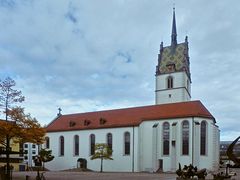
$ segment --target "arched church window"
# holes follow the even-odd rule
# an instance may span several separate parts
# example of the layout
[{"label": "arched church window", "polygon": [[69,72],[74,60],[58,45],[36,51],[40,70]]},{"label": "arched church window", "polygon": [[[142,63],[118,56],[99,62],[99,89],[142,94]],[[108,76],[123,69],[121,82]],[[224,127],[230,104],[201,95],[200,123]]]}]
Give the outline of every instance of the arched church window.
[{"label": "arched church window", "polygon": [[90,136],[90,155],[96,154],[95,153],[95,136],[96,135],[92,134]]},{"label": "arched church window", "polygon": [[79,154],[79,137],[80,136],[76,135],[74,137],[74,156],[78,156]]},{"label": "arched church window", "polygon": [[206,121],[202,121],[201,124],[201,130],[200,134],[201,132],[200,139],[201,137],[200,142],[200,154],[202,155],[206,155],[206,151],[207,137],[207,125]]},{"label": "arched church window", "polygon": [[173,88],[173,77],[171,76],[170,75],[167,79],[167,87],[168,89]]},{"label": "arched church window", "polygon": [[170,127],[168,122],[164,122],[163,125],[163,155],[169,155],[169,146],[170,132],[170,128],[168,127]]},{"label": "arched church window", "polygon": [[112,135],[113,134],[109,133],[107,135],[107,144],[110,150],[111,149],[112,151]]},{"label": "arched church window", "polygon": [[50,142],[49,137],[45,137],[45,148],[49,149],[50,147]]},{"label": "arched church window", "polygon": [[59,141],[59,151],[60,149],[59,154],[60,156],[64,156],[64,137],[62,136],[60,136]]},{"label": "arched church window", "polygon": [[125,132],[124,135],[124,155],[130,155],[130,133],[129,132]]},{"label": "arched church window", "polygon": [[182,154],[184,155],[188,155],[189,153],[189,122],[187,121],[183,121],[182,126]]}]

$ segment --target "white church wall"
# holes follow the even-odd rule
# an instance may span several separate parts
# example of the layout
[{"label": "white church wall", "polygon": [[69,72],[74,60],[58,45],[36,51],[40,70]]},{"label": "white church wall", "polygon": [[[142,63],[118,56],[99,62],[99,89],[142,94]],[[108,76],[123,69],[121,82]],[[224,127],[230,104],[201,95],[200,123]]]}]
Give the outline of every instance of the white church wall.
[{"label": "white church wall", "polygon": [[153,154],[152,158],[153,166],[152,165],[153,169],[153,172],[157,172],[159,169],[159,158],[161,154],[162,143],[161,139],[162,135],[162,123],[163,122],[159,121],[157,122],[156,122],[154,127],[153,130]]},{"label": "white church wall", "polygon": [[[168,156],[164,156],[162,152],[162,132],[159,134],[161,134],[160,141],[160,148],[161,146],[159,159],[163,159],[163,170],[166,171],[174,171],[178,168],[178,164],[185,165],[193,164],[193,165],[198,167],[199,168],[205,168],[212,169],[213,165],[212,164],[215,159],[219,159],[214,156],[213,155],[217,154],[216,149],[215,143],[218,143],[218,140],[213,138],[213,131],[218,132],[218,128],[216,128],[213,124],[213,120],[209,119],[205,119],[196,117],[188,118],[165,120],[170,123],[171,131],[175,130],[176,136],[176,138],[173,138],[173,132],[170,133],[170,152],[171,154]],[[208,126],[207,135],[207,155],[203,156],[200,155],[200,125],[197,124],[204,120],[207,122]],[[189,123],[189,154],[187,155],[183,155],[182,152],[182,122],[186,119]],[[162,129],[162,125],[165,121],[161,120],[159,124],[161,128],[159,129]],[[173,147],[172,141],[175,140],[175,151],[173,151],[174,145]],[[215,133],[216,135],[214,136],[219,137],[219,134]],[[176,123],[175,127],[174,129],[172,125]],[[214,127],[216,131],[213,130]],[[174,155],[173,152],[174,152],[176,153]],[[218,147],[217,150],[218,152]]]},{"label": "white church wall", "polygon": [[[193,149],[192,142],[192,125],[193,118],[182,118],[180,119],[160,120],[148,121],[144,121],[140,126],[138,131],[142,133],[139,138],[139,143],[141,143],[140,154],[141,159],[140,163],[141,165],[140,171],[149,171],[154,172],[158,170],[159,164],[159,160],[163,160],[163,171],[165,172],[170,171],[174,172],[178,167],[178,163],[181,163],[181,165],[187,165],[192,164],[193,159],[192,158],[192,147]],[[181,134],[182,130],[182,122],[187,119],[189,123],[189,155],[182,155],[182,138]],[[162,127],[164,122],[168,122],[170,125],[170,136],[169,155],[163,155]],[[157,128],[154,130],[153,125],[158,124]],[[171,141],[175,141],[175,146],[171,143],[174,143]],[[173,130],[176,131],[173,134]],[[153,137],[155,133],[156,137]],[[158,159],[154,159],[155,156]],[[153,132],[156,130],[158,132]],[[152,153],[157,153],[155,154]]]},{"label": "white church wall", "polygon": [[[175,145],[176,153],[176,157],[175,162],[171,162],[171,166],[166,169],[168,171],[176,171],[176,169],[178,169],[179,162],[182,166],[185,165],[189,165],[192,161],[192,118],[183,118],[179,119],[176,119],[172,120],[172,123],[177,123],[176,126],[177,133]],[[189,151],[188,155],[183,155],[182,152],[182,124],[186,119],[189,123]],[[171,141],[170,144],[171,149],[173,148],[172,145]],[[171,157],[175,156],[173,155],[175,154],[171,154]],[[173,158],[168,161],[174,160],[174,158]]]},{"label": "white church wall", "polygon": [[138,129],[138,152],[137,156],[138,160],[138,167],[139,171],[142,171],[143,167],[142,165],[143,163],[143,156],[142,152],[143,146],[142,139],[143,131],[142,133],[143,129],[141,128],[141,124]]},{"label": "white church wall", "polygon": [[140,140],[141,146],[139,151],[141,158],[141,167],[140,171],[148,171],[152,172],[153,170],[152,154],[153,150],[152,148],[153,144],[152,137],[153,136],[152,131],[153,133],[152,126],[156,123],[158,123],[155,121],[148,121],[146,122],[142,122],[140,126],[139,127],[141,134]]},{"label": "white church wall", "polygon": [[220,149],[220,132],[218,128],[218,126],[214,125],[213,126],[213,143],[214,141],[213,146],[214,147],[216,148],[213,148],[213,165],[212,163],[213,170],[217,170],[219,168],[220,154],[220,150],[216,151],[216,149]]},{"label": "white church wall", "polygon": [[134,144],[133,142],[134,148],[133,147],[134,151],[133,156],[135,156],[131,159],[134,159],[134,163],[132,163],[132,172],[137,172],[141,171],[139,169],[139,126],[133,128],[132,129],[134,136]]},{"label": "white church wall", "polygon": [[[219,149],[217,145],[219,141],[220,140],[216,138],[220,135],[219,134],[215,132],[218,132],[218,129],[213,122],[213,120],[205,118],[198,118],[198,120],[201,124],[202,121],[206,121],[207,123],[207,140],[206,144],[207,148],[207,152],[206,155],[200,155],[199,162],[199,168],[206,168],[209,170],[215,170],[218,168],[219,156]],[[216,164],[213,164],[217,162],[217,166]],[[200,150],[200,146],[199,144],[199,148]],[[217,130],[217,131],[215,130],[216,128]],[[215,165],[216,167],[216,168],[214,167]]]},{"label": "white church wall", "polygon": [[[99,171],[100,165],[100,160],[90,160],[90,146],[89,138],[90,134],[95,134],[95,143],[106,143],[106,137],[107,133],[112,133],[113,141],[113,161],[109,160],[104,161],[104,171],[129,172],[147,171],[152,172],[156,172],[159,167],[159,160],[163,160],[163,172],[171,171],[174,172],[178,167],[179,162],[182,166],[192,164],[201,168],[205,168],[212,169],[214,162],[216,166],[218,156],[216,154],[216,144],[218,141],[219,133],[218,128],[214,125],[212,120],[194,117],[196,118],[184,118],[161,120],[143,121],[139,127],[113,128],[105,129],[85,130],[62,132],[57,132],[47,133],[47,135],[50,139],[50,148],[52,151],[55,158],[52,162],[46,163],[46,167],[52,170],[60,170],[73,168],[77,168],[77,158],[85,158],[87,161],[87,167],[92,170]],[[203,156],[200,156],[200,126],[196,124],[204,120],[207,122],[207,154]],[[189,122],[189,155],[182,155],[182,123],[185,119]],[[164,122],[168,122],[170,126],[170,134],[169,155],[163,155],[162,126]],[[131,140],[130,155],[124,155],[124,134],[126,131],[130,132]],[[73,141],[74,135],[79,135],[80,147],[80,156],[73,156]],[[59,137],[62,135],[65,139],[65,155],[61,157],[59,154]],[[192,134],[193,132],[194,139],[192,139]],[[156,128],[152,127],[156,124]],[[134,135],[134,141],[133,138],[133,133]],[[134,149],[134,155],[133,152],[133,147]]]},{"label": "white church wall", "polygon": [[[90,149],[89,144],[90,146],[89,138],[90,134],[95,134],[95,143],[106,143],[106,137],[107,133],[112,133],[113,141],[113,152],[112,156],[114,160],[106,160],[102,163],[104,163],[104,171],[121,171],[132,172],[132,170],[138,171],[138,128],[128,127],[124,128],[115,128],[103,129],[87,130],[62,132],[58,132],[46,133],[50,140],[50,148],[52,152],[55,157],[53,161],[46,163],[46,167],[52,170],[60,170],[73,168],[77,168],[77,158],[85,158],[87,161],[87,167],[92,170],[99,171],[100,165],[100,160],[90,160]],[[124,134],[126,131],[130,132],[130,155],[124,155]],[[74,135],[79,135],[80,151],[79,156],[73,156],[73,141]],[[65,144],[65,152],[64,156],[59,156],[59,138],[61,135],[64,136]],[[134,157],[133,156],[133,147],[134,149]],[[133,139],[133,131],[134,133],[134,140]],[[133,146],[133,140],[135,145]],[[133,158],[135,159],[133,163]]]},{"label": "white church wall", "polygon": [[[160,104],[171,103],[180,102],[189,101],[191,97],[190,96],[191,88],[189,79],[185,72],[174,72],[176,73],[165,74],[156,76],[156,94],[155,98],[156,104]],[[174,77],[173,78],[173,87],[172,89],[168,89],[167,86],[167,78],[170,76]],[[189,80],[189,84],[188,86],[188,82]]]},{"label": "white church wall", "polygon": [[[162,156],[162,126],[163,122],[168,122],[170,121],[154,120],[151,121],[150,120],[142,122],[139,128],[139,132],[141,132],[141,134],[139,138],[139,143],[141,144],[139,152],[140,152],[141,162],[140,160],[141,166],[140,171],[144,171],[155,172],[158,170],[159,166],[159,159],[163,159],[165,163],[163,165],[163,170],[169,169],[170,168],[169,157],[166,157]],[[155,128],[152,126],[156,126]]]},{"label": "white church wall", "polygon": [[194,146],[193,155],[193,163],[192,161],[193,166],[195,166],[199,167],[200,155],[200,128],[201,130],[200,122],[201,120],[200,119],[195,117],[194,119],[193,134],[193,148]]},{"label": "white church wall", "polygon": [[[162,120],[161,122],[160,120],[159,127],[160,133],[158,134],[160,134],[159,138],[160,144],[159,143],[160,151],[159,155],[158,159],[164,160],[163,161],[163,170],[164,172],[169,171],[171,171],[171,158],[172,154],[171,139],[173,138],[172,133],[172,123],[176,121],[173,120]],[[169,141],[170,139],[169,149],[169,153],[171,154],[167,155],[163,155],[163,124],[164,122],[168,122],[170,125],[170,136]]]}]

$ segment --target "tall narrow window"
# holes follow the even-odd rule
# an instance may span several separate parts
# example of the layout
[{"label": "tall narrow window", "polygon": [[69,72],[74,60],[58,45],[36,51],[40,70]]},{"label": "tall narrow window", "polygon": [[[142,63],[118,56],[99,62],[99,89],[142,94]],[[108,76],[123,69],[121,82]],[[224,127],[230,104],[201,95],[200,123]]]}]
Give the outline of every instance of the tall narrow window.
[{"label": "tall narrow window", "polygon": [[184,121],[182,124],[182,154],[184,155],[188,155],[189,153],[189,123],[188,121]]},{"label": "tall narrow window", "polygon": [[107,135],[107,144],[110,150],[111,149],[112,151],[112,135],[113,134],[109,133]]},{"label": "tall narrow window", "polygon": [[80,136],[76,135],[74,137],[74,155],[77,156],[79,155],[79,137]]},{"label": "tall narrow window", "polygon": [[130,133],[129,132],[125,132],[124,135],[124,154],[126,155],[130,155]]},{"label": "tall narrow window", "polygon": [[207,126],[206,121],[202,121],[201,124],[201,137],[200,142],[201,140],[200,145],[200,154],[202,155],[206,155],[206,139],[207,135],[206,137],[207,133]]},{"label": "tall narrow window", "polygon": [[95,136],[96,135],[92,134],[90,136],[90,155],[96,154],[95,153]]},{"label": "tall narrow window", "polygon": [[173,77],[171,76],[170,75],[167,79],[167,87],[168,89],[173,88]]},{"label": "tall narrow window", "polygon": [[59,140],[60,150],[59,154],[60,156],[64,156],[64,137],[62,136],[60,136]]},{"label": "tall narrow window", "polygon": [[163,125],[163,155],[169,155],[169,141],[170,137],[169,124],[168,122],[164,122]]},{"label": "tall narrow window", "polygon": [[45,148],[49,149],[50,148],[50,144],[49,137],[45,137]]}]

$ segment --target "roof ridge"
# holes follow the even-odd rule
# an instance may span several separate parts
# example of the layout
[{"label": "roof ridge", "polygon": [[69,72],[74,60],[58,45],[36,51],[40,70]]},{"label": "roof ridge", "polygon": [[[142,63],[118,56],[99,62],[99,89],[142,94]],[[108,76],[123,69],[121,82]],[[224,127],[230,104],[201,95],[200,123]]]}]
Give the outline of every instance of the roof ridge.
[{"label": "roof ridge", "polygon": [[[172,106],[178,104],[183,104],[194,103],[199,102],[205,107],[201,102],[200,100],[193,100],[193,101],[177,102],[173,103],[159,104],[150,105],[140,106],[130,107],[124,108],[108,109],[104,110],[90,111],[78,113],[64,114],[60,115],[63,116],[76,115],[80,115],[92,113],[99,113],[113,111],[123,110],[136,109],[151,107],[162,106],[162,107],[167,106]],[[59,116],[55,118],[54,119],[54,120],[58,118]]]}]

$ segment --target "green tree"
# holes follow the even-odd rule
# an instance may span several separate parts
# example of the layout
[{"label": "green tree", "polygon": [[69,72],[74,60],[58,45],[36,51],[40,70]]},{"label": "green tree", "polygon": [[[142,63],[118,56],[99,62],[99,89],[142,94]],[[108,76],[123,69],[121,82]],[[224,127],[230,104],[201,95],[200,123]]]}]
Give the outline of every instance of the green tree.
[{"label": "green tree", "polygon": [[13,140],[17,142],[31,142],[39,144],[43,143],[44,139],[45,131],[40,125],[35,118],[32,118],[30,114],[25,114],[23,109],[16,104],[23,102],[25,98],[20,91],[13,89],[16,84],[14,80],[8,77],[4,81],[0,80],[0,106],[2,110],[1,113],[5,114],[5,121],[0,121],[0,144],[4,147],[6,156],[6,165],[7,169],[6,174],[6,178],[4,179],[10,180],[10,156],[11,152],[10,141]]},{"label": "green tree", "polygon": [[39,151],[39,155],[41,162],[42,160],[43,165],[42,163],[43,167],[43,171],[45,168],[45,163],[48,162],[52,161],[54,158],[54,156],[52,154],[52,150],[42,149]]},{"label": "green tree", "polygon": [[112,156],[111,158],[112,154],[112,149],[109,148],[107,144],[103,143],[97,143],[95,146],[95,154],[92,155],[91,160],[98,159],[102,160],[101,161],[100,170],[100,172],[103,172],[103,160],[113,160]]}]

